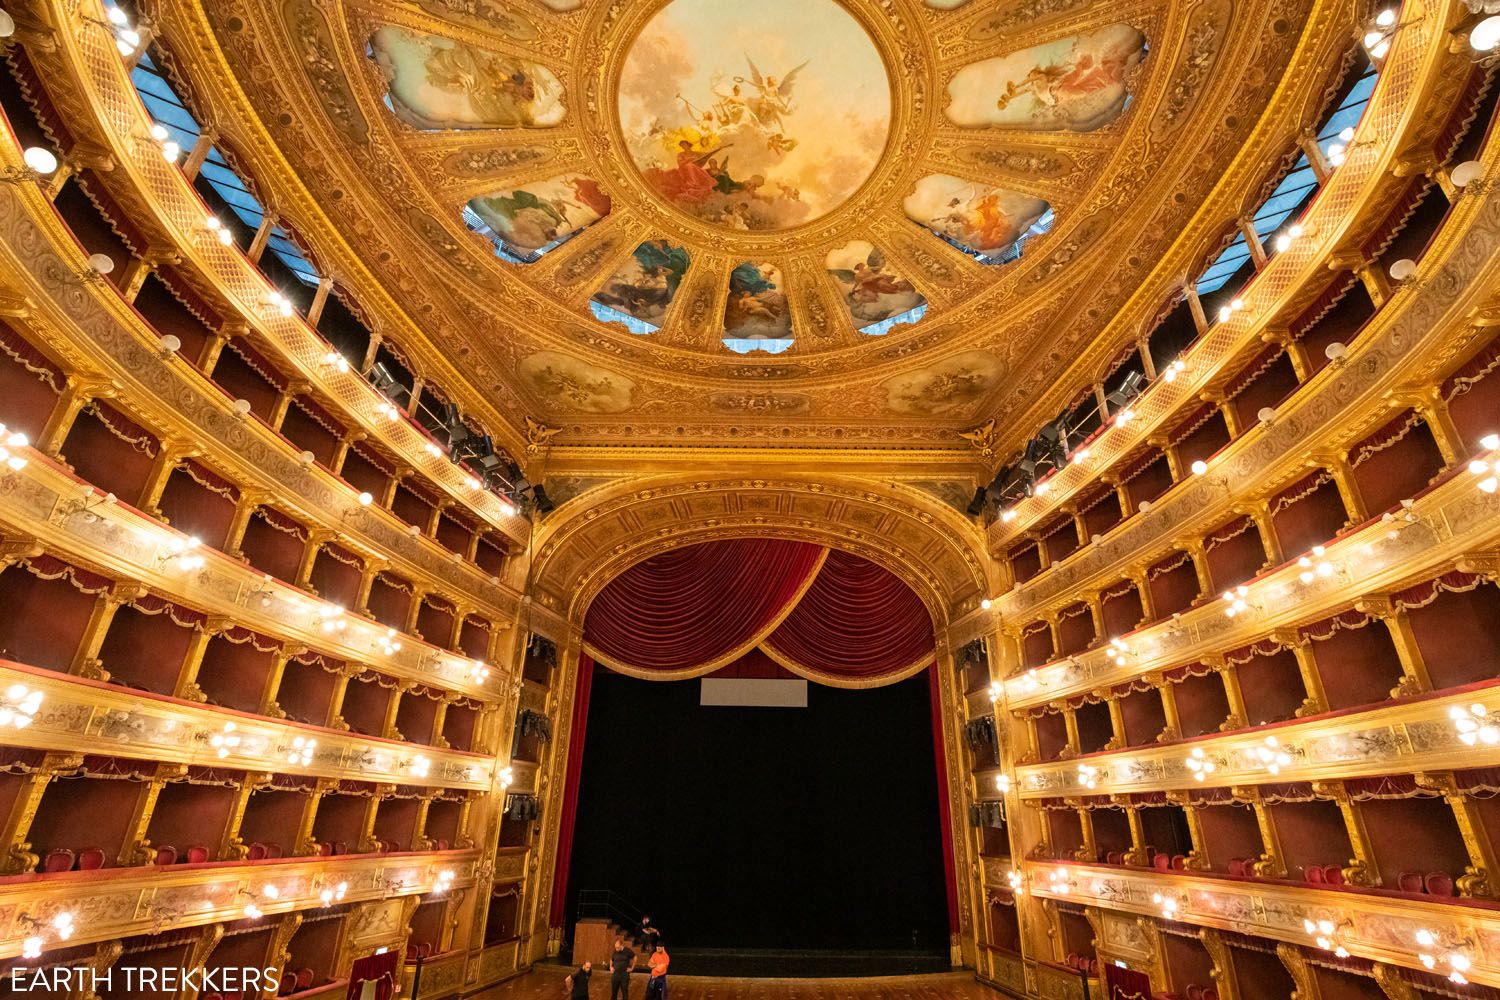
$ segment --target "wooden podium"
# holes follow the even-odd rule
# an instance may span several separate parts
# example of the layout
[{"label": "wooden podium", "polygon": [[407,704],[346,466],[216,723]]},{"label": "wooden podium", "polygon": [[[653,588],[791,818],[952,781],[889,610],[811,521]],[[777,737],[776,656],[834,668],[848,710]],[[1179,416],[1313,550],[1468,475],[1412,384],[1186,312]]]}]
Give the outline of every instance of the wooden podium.
[{"label": "wooden podium", "polygon": [[575,926],[573,950],[573,962],[576,967],[586,960],[593,961],[596,971],[603,969],[607,975],[613,944],[614,933],[609,922],[603,918],[579,919]]}]

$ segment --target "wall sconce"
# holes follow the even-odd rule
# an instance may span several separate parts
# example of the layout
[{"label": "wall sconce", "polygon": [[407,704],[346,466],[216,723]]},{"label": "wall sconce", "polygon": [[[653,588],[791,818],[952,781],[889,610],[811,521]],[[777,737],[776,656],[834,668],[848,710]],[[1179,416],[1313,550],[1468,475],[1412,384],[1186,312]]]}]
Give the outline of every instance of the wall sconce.
[{"label": "wall sconce", "polygon": [[84,268],[75,274],[83,284],[96,284],[102,281],[105,276],[113,272],[115,264],[112,258],[102,253],[96,253],[88,256]]},{"label": "wall sconce", "polygon": [[998,681],[992,680],[989,686],[989,699],[992,704],[997,703],[1001,699],[1003,692],[1003,685]]},{"label": "wall sconce", "polygon": [[1273,244],[1277,253],[1284,252],[1298,239],[1304,234],[1304,227],[1299,224],[1293,224],[1277,236]]},{"label": "wall sconce", "polygon": [[32,959],[40,957],[48,934],[54,935],[59,942],[69,940],[76,929],[76,919],[72,911],[64,911],[55,915],[50,922],[45,923],[29,913],[22,913],[17,918],[17,922],[27,933],[23,939],[21,958]]},{"label": "wall sconce", "polygon": [[1181,919],[1180,904],[1176,898],[1160,893],[1153,893],[1152,900],[1153,904],[1157,905],[1162,918],[1175,921]]},{"label": "wall sconce", "polygon": [[1079,764],[1077,771],[1077,779],[1079,784],[1086,789],[1092,790],[1097,787],[1099,771],[1097,767],[1085,764]]},{"label": "wall sconce", "polygon": [[1438,971],[1439,959],[1436,953],[1442,951],[1441,963],[1447,967],[1449,981],[1462,986],[1469,982],[1465,974],[1473,964],[1466,951],[1474,945],[1470,938],[1459,939],[1450,934],[1443,935],[1422,927],[1413,935],[1417,944],[1422,949],[1417,958],[1425,968],[1432,971]]},{"label": "wall sconce", "polygon": [[1312,549],[1310,555],[1305,555],[1299,558],[1298,565],[1301,570],[1299,574],[1299,579],[1304,585],[1311,584],[1317,577],[1327,577],[1333,575],[1334,570],[1332,564],[1325,559],[1325,547],[1319,544]]},{"label": "wall sconce", "polygon": [[1214,760],[1210,759],[1201,748],[1194,748],[1184,762],[1185,766],[1192,774],[1195,781],[1203,782],[1207,776],[1215,771],[1217,766]]},{"label": "wall sconce", "polygon": [[293,740],[289,748],[282,748],[286,754],[288,764],[307,766],[312,762],[317,746],[317,740],[301,736],[297,736]]},{"label": "wall sconce", "polygon": [[[1179,358],[1170,363],[1162,374],[1163,381],[1167,383],[1171,383],[1175,381],[1178,376],[1187,370],[1187,364]],[[1086,453],[1082,457],[1087,457]]]},{"label": "wall sconce", "polygon": [[33,721],[44,699],[43,691],[30,689],[18,683],[8,687],[0,701],[0,729],[9,726],[19,730],[28,727]]},{"label": "wall sconce", "polygon": [[293,304],[291,300],[278,291],[273,290],[269,296],[269,301],[272,307],[276,309],[282,317],[290,317],[293,312]]},{"label": "wall sconce", "polygon": [[215,749],[218,759],[225,759],[241,745],[242,739],[238,733],[236,723],[229,721],[224,723],[222,729],[208,737],[209,746]]},{"label": "wall sconce", "polygon": [[502,790],[509,788],[514,780],[514,774],[512,766],[504,766],[498,773],[499,780]]},{"label": "wall sconce", "polygon": [[345,610],[341,607],[336,605],[318,614],[315,618],[314,623],[315,627],[326,634],[330,634],[342,632],[347,628],[348,622],[345,616]]},{"label": "wall sconce", "polygon": [[415,778],[425,778],[430,774],[431,763],[429,759],[419,754],[408,760],[403,762],[400,766],[409,771]]},{"label": "wall sconce", "polygon": [[160,144],[162,156],[169,163],[175,163],[181,154],[181,149],[178,143],[170,138],[170,134],[166,127],[157,123],[152,125],[151,132],[153,139]]},{"label": "wall sconce", "polygon": [[1372,60],[1383,60],[1388,53],[1391,41],[1399,28],[1404,26],[1398,24],[1398,16],[1395,8],[1386,8],[1378,13],[1367,25],[1361,42]]},{"label": "wall sconce", "polygon": [[1246,600],[1248,593],[1248,587],[1241,585],[1231,590],[1224,592],[1223,597],[1227,604],[1225,612],[1227,617],[1234,618],[1239,614],[1248,610],[1249,606]]},{"label": "wall sconce", "polygon": [[455,877],[454,872],[450,869],[443,869],[438,875],[432,890],[433,895],[440,895],[446,892],[451,887]]},{"label": "wall sconce", "polygon": [[29,446],[29,439],[24,433],[17,431],[8,431],[4,424],[0,424],[0,462],[13,471],[21,471],[28,463],[28,459],[15,452]]},{"label": "wall sconce", "polygon": [[402,644],[397,640],[398,632],[393,628],[388,628],[384,634],[376,639],[376,645],[384,656],[391,656],[401,650]]},{"label": "wall sconce", "polygon": [[1106,649],[1106,655],[1115,666],[1122,667],[1128,663],[1130,653],[1129,649],[1123,641],[1118,638],[1112,638]]},{"label": "wall sconce", "polygon": [[340,881],[336,886],[323,888],[318,895],[323,906],[329,906],[344,899],[349,885],[346,881]]},{"label": "wall sconce", "polygon": [[158,558],[158,568],[165,568],[169,563],[180,571],[189,572],[202,568],[206,562],[201,552],[201,542],[195,535],[187,537],[174,537],[166,542],[165,551]]},{"label": "wall sconce", "polygon": [[1025,895],[1025,878],[1022,872],[1013,868],[1007,875],[1007,881],[1013,894],[1017,896]]},{"label": "wall sconce", "polygon": [[1261,745],[1255,748],[1253,752],[1255,760],[1271,774],[1275,775],[1279,774],[1282,768],[1291,765],[1293,761],[1292,755],[1282,748],[1276,736],[1267,736]]},{"label": "wall sconce", "polygon": [[1500,727],[1488,718],[1488,709],[1482,704],[1476,703],[1467,707],[1453,706],[1449,709],[1449,716],[1452,721],[1459,740],[1467,746],[1483,745],[1492,746],[1500,742]]},{"label": "wall sconce", "polygon": [[57,158],[51,151],[43,147],[33,146],[25,149],[22,155],[24,167],[7,167],[0,179],[13,183],[39,181],[55,173],[59,165]]},{"label": "wall sconce", "polygon": [[228,246],[233,243],[233,233],[221,223],[217,216],[211,215],[205,219],[205,229],[214,235],[222,245]]},{"label": "wall sconce", "polygon": [[1353,926],[1352,921],[1346,919],[1337,923],[1328,918],[1321,918],[1315,921],[1306,917],[1303,924],[1305,932],[1313,937],[1316,945],[1321,949],[1332,953],[1338,958],[1348,958],[1350,953],[1344,945],[1342,939],[1344,930]]},{"label": "wall sconce", "polygon": [[1049,891],[1056,895],[1069,895],[1073,883],[1068,877],[1066,869],[1058,868],[1048,872],[1049,886]]},{"label": "wall sconce", "polygon": [[468,679],[474,683],[481,684],[487,681],[490,674],[490,670],[484,662],[479,660],[474,660],[471,665],[468,672]]},{"label": "wall sconce", "polygon": [[1470,462],[1468,470],[1471,474],[1480,477],[1477,487],[1483,492],[1493,494],[1500,488],[1500,461],[1494,458],[1493,453],[1500,449],[1500,433],[1491,433],[1482,438],[1480,444],[1487,451],[1492,453],[1489,460],[1477,459]]}]

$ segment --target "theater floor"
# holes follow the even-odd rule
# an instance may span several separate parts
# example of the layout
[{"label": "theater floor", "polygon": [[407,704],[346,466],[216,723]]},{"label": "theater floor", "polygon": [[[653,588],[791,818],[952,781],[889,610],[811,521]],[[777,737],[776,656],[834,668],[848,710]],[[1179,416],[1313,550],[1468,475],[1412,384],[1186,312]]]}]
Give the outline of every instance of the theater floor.
[{"label": "theater floor", "polygon": [[[751,979],[687,976],[671,976],[670,993],[672,1000],[849,1000],[989,1000],[1001,994],[975,981],[969,972],[907,976],[825,979]],[[562,981],[571,969],[559,966],[539,966],[531,972],[474,996],[471,1000],[557,1000],[567,995]],[[608,975],[601,971],[592,978],[591,995],[603,999],[609,994]],[[631,983],[631,1000],[642,1000],[645,988],[643,977],[635,976]]]}]

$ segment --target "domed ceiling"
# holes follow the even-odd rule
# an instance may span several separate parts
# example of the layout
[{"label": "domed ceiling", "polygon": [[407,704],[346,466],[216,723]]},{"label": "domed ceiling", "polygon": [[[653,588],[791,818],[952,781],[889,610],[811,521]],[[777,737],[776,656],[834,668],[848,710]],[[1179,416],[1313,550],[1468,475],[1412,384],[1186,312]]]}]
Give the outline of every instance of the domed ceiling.
[{"label": "domed ceiling", "polygon": [[[425,334],[420,351],[444,352],[502,412],[563,429],[556,442],[955,444],[954,430],[1019,412],[1083,358],[1116,354],[1169,293],[1158,265],[1244,145],[1284,75],[1308,19],[1312,0],[591,0],[202,0],[185,8],[173,66],[216,113],[225,133],[331,274],[374,282]],[[1212,239],[1234,209],[1199,226]]]}]

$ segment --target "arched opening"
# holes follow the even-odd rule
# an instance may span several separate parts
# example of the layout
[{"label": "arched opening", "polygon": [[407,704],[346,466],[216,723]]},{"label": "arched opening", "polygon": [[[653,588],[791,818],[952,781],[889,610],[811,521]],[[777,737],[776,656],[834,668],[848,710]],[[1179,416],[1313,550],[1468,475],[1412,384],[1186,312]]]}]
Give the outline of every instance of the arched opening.
[{"label": "arched opening", "polygon": [[670,943],[674,970],[727,975],[873,974],[946,969],[955,910],[943,741],[932,739],[941,702],[933,615],[912,587],[889,569],[850,551],[810,541],[750,536],[698,542],[649,556],[625,568],[598,591],[585,613],[553,905],[573,944],[574,958],[607,964],[610,944],[621,933],[638,949],[652,944],[639,926],[646,913]]}]

